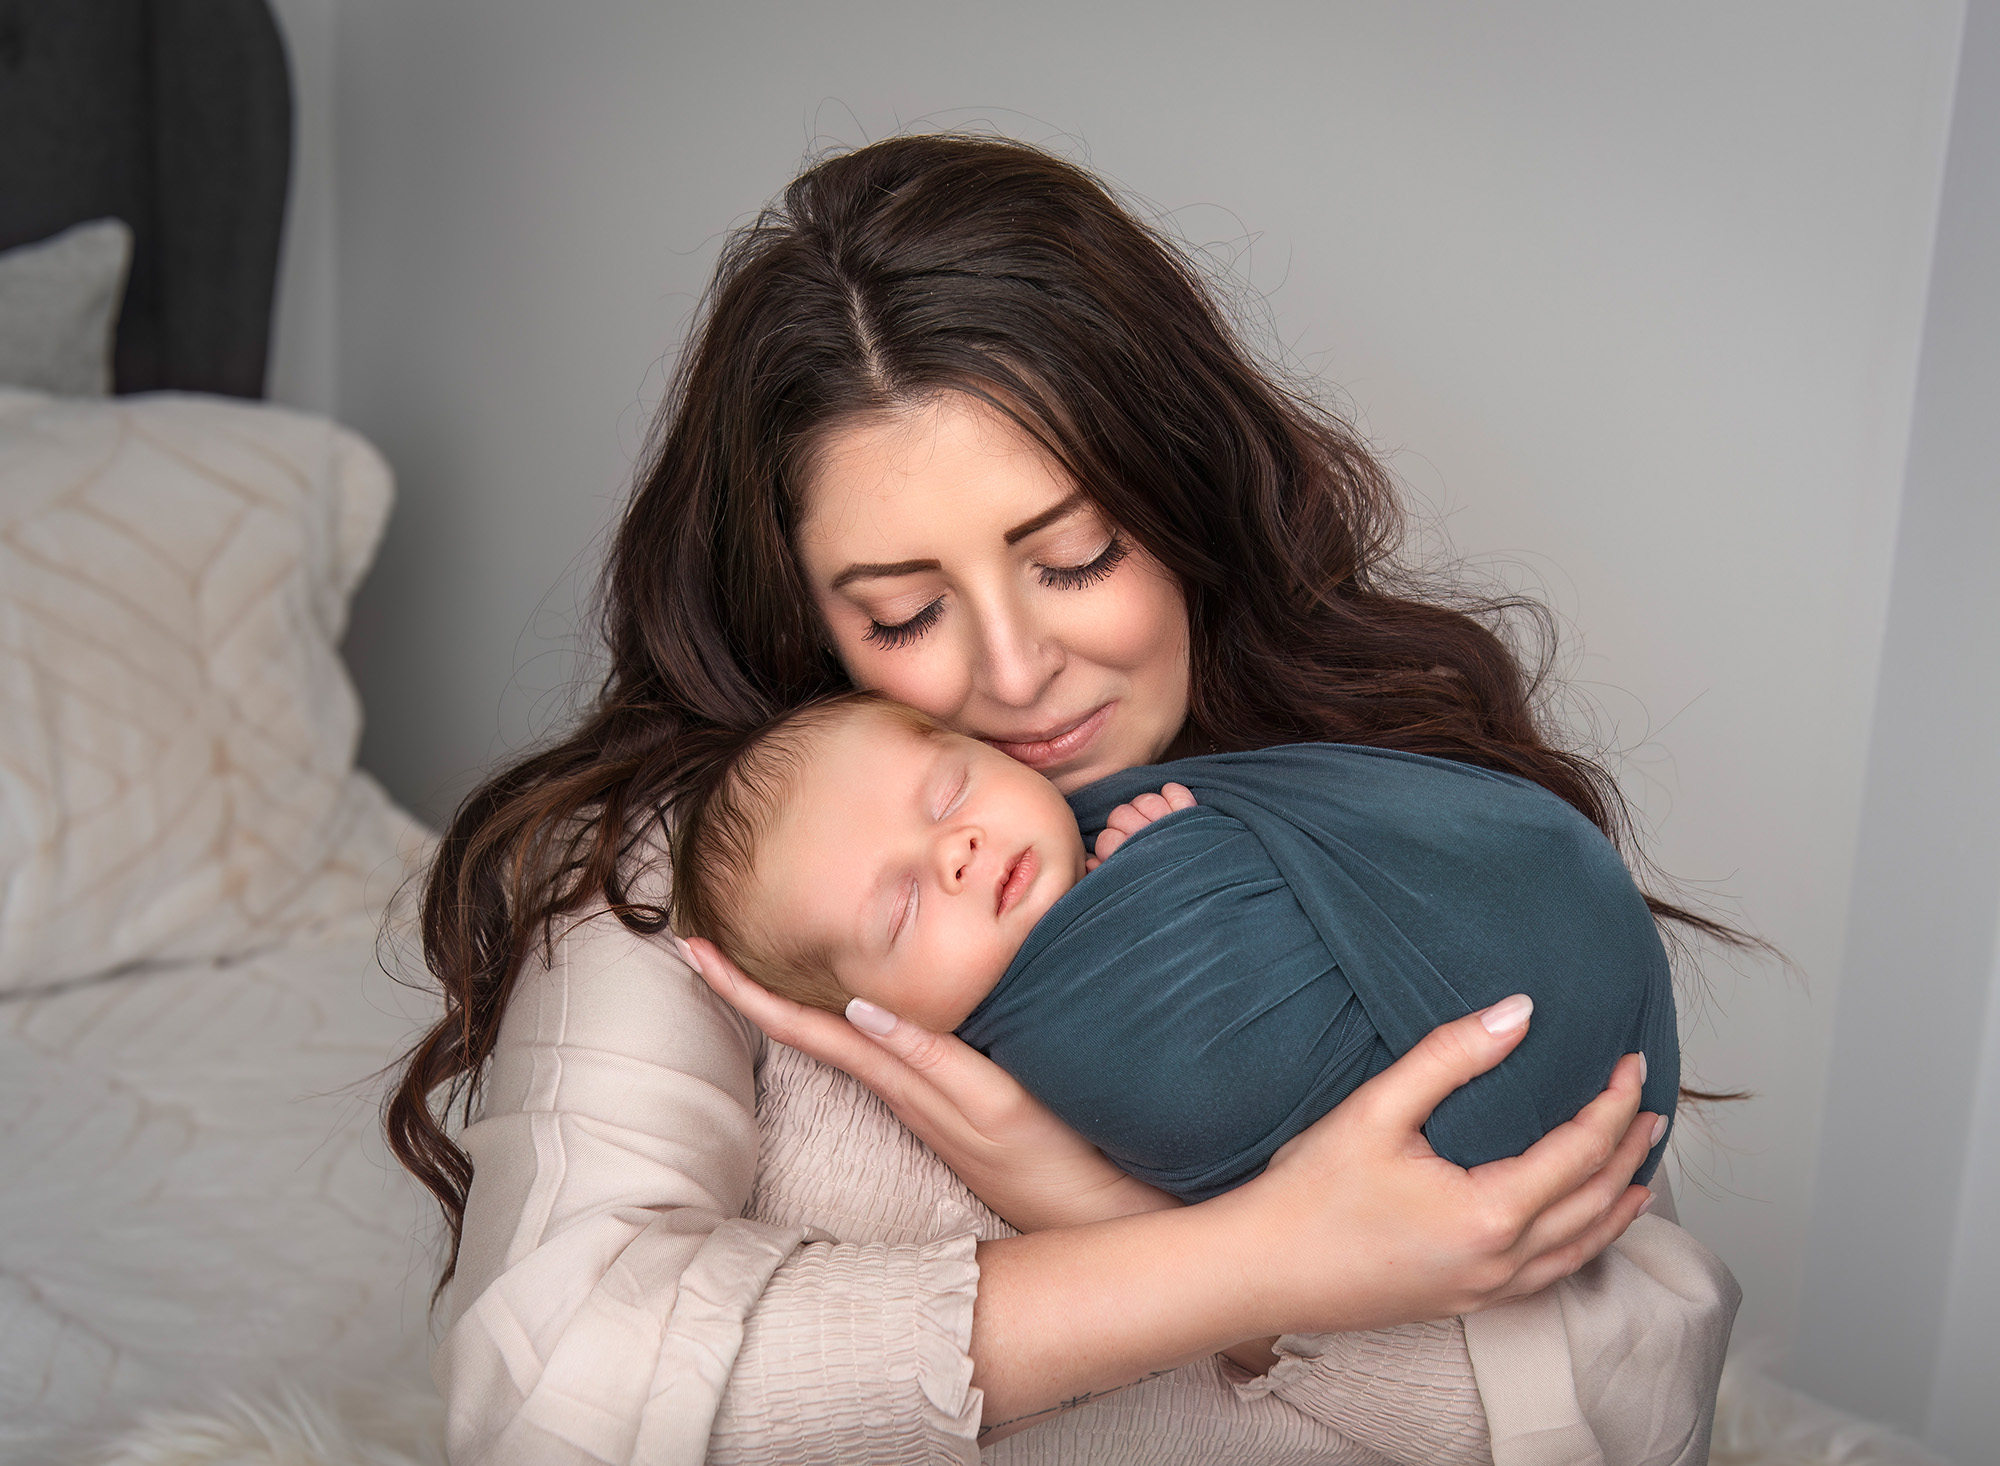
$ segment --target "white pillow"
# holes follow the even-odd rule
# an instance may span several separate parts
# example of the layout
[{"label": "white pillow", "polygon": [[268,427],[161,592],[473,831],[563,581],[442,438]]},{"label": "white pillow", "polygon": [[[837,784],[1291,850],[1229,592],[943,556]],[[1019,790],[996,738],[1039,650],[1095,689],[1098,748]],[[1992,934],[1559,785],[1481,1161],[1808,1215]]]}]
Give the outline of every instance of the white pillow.
[{"label": "white pillow", "polygon": [[146,960],[230,957],[277,940],[312,912],[301,896],[329,859],[360,728],[359,704],[336,650],[350,595],[369,563],[392,499],[389,468],[364,439],[328,421],[262,404],[168,393],[89,403],[0,389],[0,991],[43,986]]},{"label": "white pillow", "polygon": [[132,250],[132,232],[120,219],[108,218],[74,226],[45,240],[0,253],[0,385],[82,396],[105,396],[111,389],[114,334]]}]

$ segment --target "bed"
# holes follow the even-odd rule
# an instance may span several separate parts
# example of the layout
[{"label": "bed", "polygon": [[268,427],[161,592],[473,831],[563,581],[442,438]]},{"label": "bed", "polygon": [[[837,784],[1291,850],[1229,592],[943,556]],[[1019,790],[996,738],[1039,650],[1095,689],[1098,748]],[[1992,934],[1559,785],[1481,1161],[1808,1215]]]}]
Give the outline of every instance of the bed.
[{"label": "bed", "polygon": [[282,1387],[323,1398],[424,1386],[433,1215],[379,1141],[377,1074],[406,1046],[429,1000],[388,974],[407,954],[385,916],[425,849],[426,832],[353,765],[360,709],[335,651],[348,595],[366,567],[390,503],[388,469],[360,438],[326,421],[260,404],[178,394],[93,400],[0,390],[0,1070],[0,1460],[71,1459],[83,1440],[113,1434],[153,1407],[212,1404],[226,1392],[265,1398]]},{"label": "bed", "polygon": [[0,28],[0,130],[0,378],[43,390],[0,389],[0,1220],[0,1461],[85,1460],[150,1413],[201,1411],[210,1424],[277,1407],[293,1426],[425,1409],[435,1213],[380,1142],[378,1073],[398,1056],[431,1008],[420,989],[389,976],[408,955],[386,916],[422,858],[428,834],[353,765],[361,710],[337,651],[349,596],[366,570],[391,506],[390,470],[366,442],[329,421],[261,402],[291,134],[285,53],[263,0],[77,0],[11,10]]}]

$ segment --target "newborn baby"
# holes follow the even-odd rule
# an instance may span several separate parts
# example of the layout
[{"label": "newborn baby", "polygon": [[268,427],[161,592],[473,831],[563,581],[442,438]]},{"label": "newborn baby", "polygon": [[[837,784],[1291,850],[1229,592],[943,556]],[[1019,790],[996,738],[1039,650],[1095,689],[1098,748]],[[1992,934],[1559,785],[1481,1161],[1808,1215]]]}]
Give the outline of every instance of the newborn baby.
[{"label": "newborn baby", "polygon": [[1520,991],[1537,999],[1537,1024],[1505,1063],[1449,1097],[1425,1129],[1438,1153],[1466,1166],[1517,1153],[1596,1095],[1623,1052],[1647,1053],[1646,1107],[1671,1115],[1679,1080],[1667,961],[1645,904],[1608,841],[1565,803],[1525,780],[1443,760],[1344,745],[1298,745],[1128,770],[1071,796],[999,751],[871,694],[852,694],[809,706],[721,759],[681,808],[674,846],[676,929],[713,940],[760,984],[837,1013],[855,996],[981,1048],[1128,1172],[1193,1201],[1253,1177],[1278,1148],[1435,1026]]}]

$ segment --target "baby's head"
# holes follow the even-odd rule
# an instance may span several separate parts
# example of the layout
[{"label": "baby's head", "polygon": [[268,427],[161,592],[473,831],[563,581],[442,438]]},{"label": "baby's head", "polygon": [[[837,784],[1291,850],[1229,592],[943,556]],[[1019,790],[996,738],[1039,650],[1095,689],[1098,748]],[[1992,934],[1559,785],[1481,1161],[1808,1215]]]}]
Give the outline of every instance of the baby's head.
[{"label": "baby's head", "polygon": [[761,984],[780,994],[837,1012],[859,996],[937,1032],[954,1030],[998,982],[1034,924],[1085,872],[1085,853],[1078,827],[1061,793],[1045,778],[982,742],[951,732],[919,712],[870,694],[856,692],[814,703],[751,737],[722,757],[676,811],[673,902],[676,930],[713,941]]}]

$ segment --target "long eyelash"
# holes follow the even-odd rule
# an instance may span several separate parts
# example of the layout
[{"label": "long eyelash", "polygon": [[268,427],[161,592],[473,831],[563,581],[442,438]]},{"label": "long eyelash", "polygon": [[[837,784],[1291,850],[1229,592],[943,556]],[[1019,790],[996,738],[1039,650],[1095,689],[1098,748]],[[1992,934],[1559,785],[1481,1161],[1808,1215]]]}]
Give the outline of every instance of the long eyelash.
[{"label": "long eyelash", "polygon": [[1080,566],[1066,567],[1040,566],[1040,579],[1042,584],[1052,588],[1075,589],[1094,584],[1111,574],[1129,553],[1129,546],[1121,539],[1114,535],[1104,549],[1092,561]]},{"label": "long eyelash", "polygon": [[930,603],[904,622],[886,625],[871,619],[868,630],[864,634],[864,640],[885,648],[901,647],[923,636],[937,621],[942,614],[942,599]]},{"label": "long eyelash", "polygon": [[[1129,546],[1115,534],[1100,553],[1088,563],[1078,566],[1040,566],[1038,572],[1041,583],[1049,588],[1078,589],[1097,583],[1112,573],[1129,554]],[[910,644],[928,632],[942,615],[943,608],[941,599],[932,602],[901,623],[886,624],[871,620],[863,639],[877,646],[892,649]]]}]

